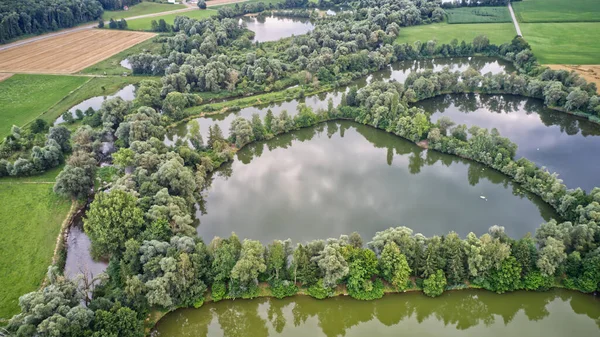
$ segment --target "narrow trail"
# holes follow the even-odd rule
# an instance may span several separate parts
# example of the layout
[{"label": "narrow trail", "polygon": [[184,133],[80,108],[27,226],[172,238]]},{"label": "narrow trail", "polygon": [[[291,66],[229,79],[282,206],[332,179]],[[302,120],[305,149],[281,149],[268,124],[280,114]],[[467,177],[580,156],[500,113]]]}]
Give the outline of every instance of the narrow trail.
[{"label": "narrow trail", "polygon": [[510,12],[512,19],[513,22],[518,36],[523,37],[520,27],[517,20],[513,9],[510,0],[508,3],[508,8]]}]

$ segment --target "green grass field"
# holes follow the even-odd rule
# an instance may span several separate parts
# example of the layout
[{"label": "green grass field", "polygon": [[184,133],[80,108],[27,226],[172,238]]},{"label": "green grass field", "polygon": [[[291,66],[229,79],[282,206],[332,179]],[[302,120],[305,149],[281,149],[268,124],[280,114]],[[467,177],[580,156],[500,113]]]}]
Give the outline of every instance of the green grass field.
[{"label": "green grass field", "polygon": [[484,35],[488,37],[491,43],[498,44],[511,41],[516,35],[514,25],[510,23],[467,24],[451,24],[441,23],[436,24],[407,27],[400,30],[400,33],[396,41],[398,43],[412,43],[418,40],[422,42],[426,42],[430,40],[436,40],[440,43],[449,43],[456,38],[460,41],[464,40],[470,42],[477,36]]},{"label": "green grass field", "polygon": [[571,22],[600,21],[600,1],[596,0],[525,0],[523,1],[513,2],[513,8],[519,22],[529,23],[536,22]]},{"label": "green grass field", "polygon": [[120,62],[131,55],[138,54],[144,51],[148,51],[152,53],[158,53],[161,51],[163,43],[155,43],[153,38],[142,42],[111,57],[87,68],[80,72],[84,74],[113,75],[121,75],[126,73],[131,75],[132,71],[121,66]]},{"label": "green grass field", "polygon": [[507,7],[504,6],[500,7],[465,7],[446,10],[448,21],[448,23],[452,24],[475,23],[499,23],[512,22],[511,19],[510,13]]},{"label": "green grass field", "polygon": [[530,45],[539,62],[543,64],[600,64],[600,41],[596,38],[600,32],[600,23],[586,22],[579,23],[532,23],[520,24],[524,36],[526,40]]},{"label": "green grass field", "polygon": [[19,312],[18,297],[26,293],[38,289],[52,260],[53,251],[61,225],[69,211],[71,202],[55,195],[52,190],[54,184],[38,184],[10,183],[0,180],[0,228],[2,232],[0,239],[0,291],[0,318],[8,318]]},{"label": "green grass field", "polygon": [[180,4],[164,4],[149,2],[142,2],[138,4],[130,7],[129,6],[129,10],[125,11],[124,10],[114,11],[105,11],[102,17],[104,20],[125,18],[130,17],[149,14],[157,13],[181,9],[185,8],[187,6]]},{"label": "green grass field", "polygon": [[163,18],[167,23],[171,25],[174,23],[175,17],[180,16],[186,16],[192,18],[200,19],[209,17],[217,15],[217,10],[208,9],[206,10],[195,10],[153,17],[137,19],[127,21],[129,30],[151,31],[151,22],[154,20],[158,21]]},{"label": "green grass field", "polygon": [[0,82],[0,138],[3,138],[10,133],[11,125],[16,125],[21,126],[35,119],[68,94],[90,79],[86,77],[46,75],[33,75],[17,74],[7,79]]}]

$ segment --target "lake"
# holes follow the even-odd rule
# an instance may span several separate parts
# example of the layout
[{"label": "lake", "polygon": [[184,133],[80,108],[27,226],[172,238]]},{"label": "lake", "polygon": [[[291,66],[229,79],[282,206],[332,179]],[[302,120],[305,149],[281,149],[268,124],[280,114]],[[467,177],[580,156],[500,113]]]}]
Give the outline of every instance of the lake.
[{"label": "lake", "polygon": [[240,19],[240,22],[246,23],[247,28],[255,33],[254,41],[259,42],[277,41],[283,38],[305,34],[314,29],[314,25],[306,18],[294,18],[273,16],[267,17],[260,17],[252,15],[254,16],[245,16]]}]

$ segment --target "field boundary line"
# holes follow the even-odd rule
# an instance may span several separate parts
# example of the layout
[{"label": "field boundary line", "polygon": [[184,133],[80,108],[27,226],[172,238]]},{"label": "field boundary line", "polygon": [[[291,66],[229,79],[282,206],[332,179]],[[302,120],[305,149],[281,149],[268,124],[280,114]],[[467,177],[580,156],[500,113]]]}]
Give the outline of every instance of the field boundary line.
[{"label": "field boundary line", "polygon": [[47,113],[53,108],[65,100],[70,96],[81,89],[83,86],[92,81],[92,80],[97,77],[93,76],[95,77],[91,77],[81,85],[74,89],[61,99],[39,115],[35,117],[32,121],[30,121],[23,125],[24,126],[28,125],[29,124],[36,119],[40,118],[41,117]]},{"label": "field boundary line", "polygon": [[510,0],[508,3],[508,8],[512,18],[516,31],[518,36],[523,37],[523,36],[514,12]]}]

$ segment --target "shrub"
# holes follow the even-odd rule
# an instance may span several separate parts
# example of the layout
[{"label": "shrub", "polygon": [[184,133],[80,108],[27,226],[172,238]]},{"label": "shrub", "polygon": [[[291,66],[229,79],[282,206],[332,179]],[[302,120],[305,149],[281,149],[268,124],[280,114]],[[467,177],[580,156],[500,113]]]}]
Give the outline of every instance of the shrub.
[{"label": "shrub", "polygon": [[217,302],[225,298],[226,292],[227,291],[226,286],[224,282],[214,282],[211,289],[211,294],[213,301]]},{"label": "shrub", "polygon": [[423,290],[426,295],[432,297],[437,297],[443,293],[447,282],[442,270],[437,270],[436,273],[432,274],[426,279],[424,280],[423,285]]},{"label": "shrub", "polygon": [[322,278],[314,285],[309,287],[307,293],[311,296],[317,299],[322,299],[333,296],[333,289],[324,287]]},{"label": "shrub", "polygon": [[296,294],[299,288],[292,282],[286,280],[284,281],[278,281],[271,282],[271,291],[273,296],[279,299],[292,296]]}]

